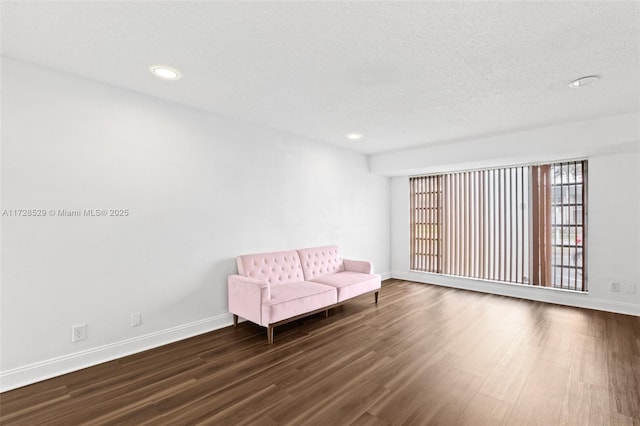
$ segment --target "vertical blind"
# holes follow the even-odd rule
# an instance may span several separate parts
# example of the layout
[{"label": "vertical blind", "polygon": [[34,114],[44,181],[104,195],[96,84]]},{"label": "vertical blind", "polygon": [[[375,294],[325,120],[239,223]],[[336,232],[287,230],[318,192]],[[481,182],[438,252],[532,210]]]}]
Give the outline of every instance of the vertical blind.
[{"label": "vertical blind", "polygon": [[411,244],[411,270],[507,282],[586,291],[584,243],[585,239],[586,173],[586,160],[543,165],[523,166],[416,177],[410,178]]}]

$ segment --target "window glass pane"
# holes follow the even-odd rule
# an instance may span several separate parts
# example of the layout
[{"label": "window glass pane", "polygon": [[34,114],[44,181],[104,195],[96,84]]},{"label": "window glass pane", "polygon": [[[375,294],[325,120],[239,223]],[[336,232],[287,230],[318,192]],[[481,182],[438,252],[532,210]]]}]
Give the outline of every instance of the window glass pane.
[{"label": "window glass pane", "polygon": [[583,250],[585,212],[584,199],[587,161],[572,161],[563,163],[476,171],[410,178],[411,198],[411,269],[419,271],[441,273],[492,280],[499,280],[541,286],[587,290],[582,272],[585,254]]}]

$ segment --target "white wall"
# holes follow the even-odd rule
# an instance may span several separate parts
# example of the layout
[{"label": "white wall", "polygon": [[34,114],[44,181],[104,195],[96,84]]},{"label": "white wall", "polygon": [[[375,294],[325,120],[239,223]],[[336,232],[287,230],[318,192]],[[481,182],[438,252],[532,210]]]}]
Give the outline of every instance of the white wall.
[{"label": "white wall", "polygon": [[[372,168],[394,176],[391,186],[391,246],[391,260],[393,277],[530,299],[637,315],[640,315],[640,155],[639,114],[626,114],[592,121],[552,127],[429,148],[425,147],[407,151],[378,155],[372,158]],[[497,166],[583,157],[588,157],[588,290],[587,294],[444,276],[410,271],[409,254],[409,196],[408,175],[414,173],[427,173],[467,169],[474,165],[480,167]],[[622,283],[622,291],[618,293],[610,292],[610,281]],[[626,292],[635,285],[635,293]]]},{"label": "white wall", "polygon": [[[346,257],[372,260],[377,272],[390,272],[389,178],[369,174],[366,156],[304,140],[261,127],[249,125],[80,78],[4,58],[2,64],[2,209],[129,209],[129,217],[2,217],[1,328],[1,385],[3,390],[230,324],[226,295],[226,276],[235,272],[234,256],[245,253],[288,249],[337,243]],[[72,324],[88,324],[88,339],[71,344]],[[142,312],[142,326],[130,328],[130,313]]]}]

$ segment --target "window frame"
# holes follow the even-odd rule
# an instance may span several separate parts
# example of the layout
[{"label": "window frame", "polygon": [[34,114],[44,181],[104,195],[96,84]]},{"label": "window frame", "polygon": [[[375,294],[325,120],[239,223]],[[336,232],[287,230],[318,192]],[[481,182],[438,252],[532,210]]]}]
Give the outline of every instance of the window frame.
[{"label": "window frame", "polygon": [[[573,291],[588,293],[587,277],[588,207],[588,158],[575,159],[409,176],[410,221],[410,270],[418,272]],[[561,193],[561,221],[557,222],[555,198],[558,186]],[[564,228],[570,228],[568,235],[576,240],[564,247]],[[557,229],[561,229],[560,266],[558,260]],[[556,167],[561,168],[559,184],[556,180]],[[564,210],[568,205],[570,218],[565,221]],[[563,195],[565,186],[569,189],[566,203]],[[533,172],[538,171],[540,180],[534,179]],[[559,267],[560,284],[556,280]],[[566,168],[566,181],[562,167]]]}]

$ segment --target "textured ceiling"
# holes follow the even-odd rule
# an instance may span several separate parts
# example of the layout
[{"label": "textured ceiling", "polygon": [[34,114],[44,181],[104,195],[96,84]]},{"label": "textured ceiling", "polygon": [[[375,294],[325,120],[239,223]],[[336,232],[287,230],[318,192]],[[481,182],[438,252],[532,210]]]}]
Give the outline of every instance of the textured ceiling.
[{"label": "textured ceiling", "polygon": [[[365,153],[383,152],[411,146],[505,132],[640,110],[640,2],[199,2],[177,1],[128,2],[68,1],[23,2],[2,1],[2,54],[199,108]],[[160,81],[148,72],[150,64],[171,64],[182,71],[183,79],[173,82]],[[568,81],[591,73],[602,76],[601,82],[579,89],[567,88]],[[361,132],[365,137],[356,142],[345,140],[348,132]]]}]

